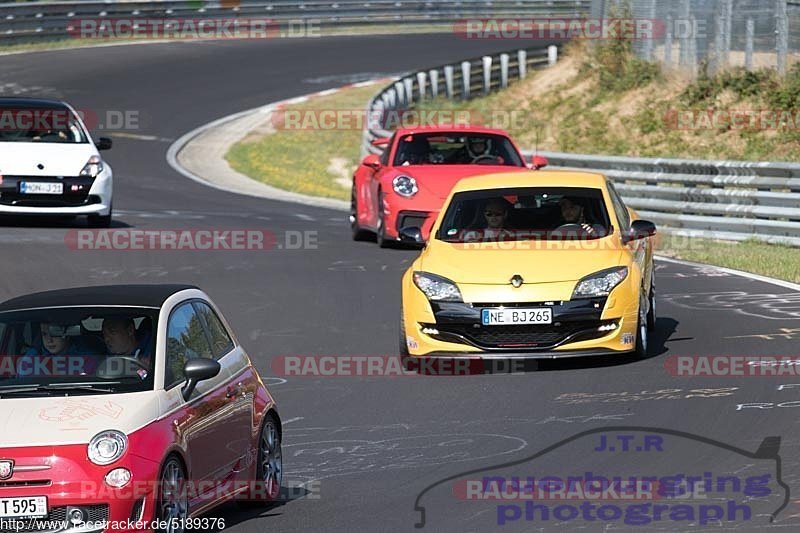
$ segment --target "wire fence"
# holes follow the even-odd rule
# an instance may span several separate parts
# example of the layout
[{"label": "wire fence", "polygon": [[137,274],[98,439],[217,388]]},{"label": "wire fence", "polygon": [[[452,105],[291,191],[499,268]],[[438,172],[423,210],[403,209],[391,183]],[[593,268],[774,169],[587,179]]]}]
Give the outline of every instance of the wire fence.
[{"label": "wire fence", "polygon": [[794,62],[800,61],[800,0],[593,0],[592,16],[602,18],[612,16],[627,4],[630,8],[632,18],[654,21],[652,38],[637,39],[633,44],[635,52],[644,59],[658,61],[670,66],[679,66],[696,73],[705,64],[711,73],[736,65],[749,70],[766,67],[777,68],[782,74]]}]

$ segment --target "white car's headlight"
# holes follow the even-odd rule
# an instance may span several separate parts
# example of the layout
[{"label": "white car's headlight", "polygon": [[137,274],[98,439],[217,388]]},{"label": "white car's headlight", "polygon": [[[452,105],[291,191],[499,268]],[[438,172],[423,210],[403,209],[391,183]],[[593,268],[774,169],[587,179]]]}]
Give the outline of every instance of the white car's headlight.
[{"label": "white car's headlight", "polygon": [[111,430],[99,433],[92,438],[88,446],[88,458],[95,464],[103,466],[110,464],[116,461],[124,454],[128,443],[127,436],[119,431]]},{"label": "white car's headlight", "polygon": [[413,278],[414,282],[419,289],[426,295],[429,300],[436,301],[456,301],[460,302],[462,298],[459,290],[455,283],[445,278],[424,272],[413,272]]},{"label": "white car's headlight", "polygon": [[399,175],[393,179],[393,190],[398,194],[405,197],[413,197],[419,190],[415,179],[409,176],[403,175]]},{"label": "white car's headlight", "polygon": [[606,296],[628,276],[628,268],[624,266],[604,270],[590,275],[579,281],[573,293],[573,298],[580,298]]},{"label": "white car's headlight", "polygon": [[86,164],[80,172],[80,176],[89,177],[95,177],[103,171],[104,167],[102,159],[96,155],[91,156]]}]

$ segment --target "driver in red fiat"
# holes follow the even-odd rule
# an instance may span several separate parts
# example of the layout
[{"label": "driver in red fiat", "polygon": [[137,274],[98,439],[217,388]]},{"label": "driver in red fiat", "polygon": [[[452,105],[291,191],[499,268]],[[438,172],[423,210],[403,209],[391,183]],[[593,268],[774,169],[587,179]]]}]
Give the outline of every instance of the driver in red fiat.
[{"label": "driver in red fiat", "polygon": [[128,317],[108,317],[103,320],[102,329],[103,339],[109,352],[114,355],[135,358],[145,366],[149,368],[151,359],[150,348],[150,340],[148,335],[141,339],[137,339],[134,321]]}]

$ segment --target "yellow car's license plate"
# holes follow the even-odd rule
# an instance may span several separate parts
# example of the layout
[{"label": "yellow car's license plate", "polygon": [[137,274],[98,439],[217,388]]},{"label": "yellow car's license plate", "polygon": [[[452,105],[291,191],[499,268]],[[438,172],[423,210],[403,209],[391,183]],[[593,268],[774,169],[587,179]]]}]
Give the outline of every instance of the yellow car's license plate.
[{"label": "yellow car's license plate", "polygon": [[552,324],[553,319],[552,314],[552,309],[546,308],[534,308],[530,309],[514,308],[486,308],[482,310],[481,321],[483,325],[524,325],[547,324]]}]

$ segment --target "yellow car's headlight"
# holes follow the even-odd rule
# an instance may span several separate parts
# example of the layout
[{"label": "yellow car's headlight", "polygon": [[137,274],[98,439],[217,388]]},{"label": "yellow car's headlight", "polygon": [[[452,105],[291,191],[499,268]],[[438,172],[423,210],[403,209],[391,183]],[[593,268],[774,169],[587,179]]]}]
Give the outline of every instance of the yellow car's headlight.
[{"label": "yellow car's headlight", "polygon": [[458,288],[454,282],[443,277],[424,272],[413,272],[413,279],[415,284],[426,296],[430,301],[453,301],[458,302],[462,301],[462,297]]},{"label": "yellow car's headlight", "polygon": [[616,267],[597,272],[581,279],[574,290],[572,298],[581,298],[606,296],[628,276],[628,268],[624,266],[620,267]]}]

